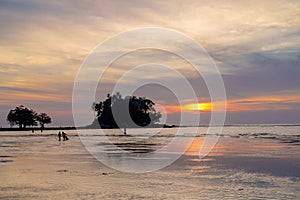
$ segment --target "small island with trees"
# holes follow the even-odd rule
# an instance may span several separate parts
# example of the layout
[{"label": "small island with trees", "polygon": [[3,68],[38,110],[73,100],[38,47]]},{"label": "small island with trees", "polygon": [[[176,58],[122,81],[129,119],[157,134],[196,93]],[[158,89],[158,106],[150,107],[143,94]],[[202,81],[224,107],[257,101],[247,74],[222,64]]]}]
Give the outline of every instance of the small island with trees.
[{"label": "small island with trees", "polygon": [[165,126],[158,123],[162,115],[156,111],[154,107],[155,103],[151,100],[145,97],[128,96],[124,97],[118,92],[112,95],[108,94],[106,99],[97,103],[95,101],[92,106],[92,109],[95,113],[95,120],[88,128],[124,128],[155,127],[160,127]]}]

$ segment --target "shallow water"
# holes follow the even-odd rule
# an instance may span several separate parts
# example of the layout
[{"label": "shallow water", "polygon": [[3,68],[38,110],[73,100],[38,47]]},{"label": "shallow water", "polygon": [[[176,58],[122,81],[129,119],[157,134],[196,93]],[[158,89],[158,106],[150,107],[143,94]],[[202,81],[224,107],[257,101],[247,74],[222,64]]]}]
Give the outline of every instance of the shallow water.
[{"label": "shallow water", "polygon": [[[65,132],[71,137],[69,141],[57,141],[57,131],[47,131],[43,133],[19,132],[0,132],[0,199],[7,199],[158,199],[300,199],[300,144],[299,139],[300,131],[299,126],[232,126],[225,127],[212,151],[205,158],[199,159],[199,150],[205,138],[206,128],[201,126],[199,131],[195,132],[196,136],[185,154],[168,167],[152,172],[139,174],[122,172],[109,168],[94,158],[84,147],[75,130]],[[146,155],[161,148],[175,137],[176,129],[127,129],[128,136],[123,136],[121,130],[105,130],[104,135],[99,135],[99,130],[83,130],[83,137],[90,139],[107,154],[114,158],[121,158],[125,159]],[[187,138],[191,137],[193,128],[184,128],[185,135],[176,137]],[[111,143],[104,143],[100,140],[106,135]],[[126,151],[126,155],[121,154],[122,150]]]}]

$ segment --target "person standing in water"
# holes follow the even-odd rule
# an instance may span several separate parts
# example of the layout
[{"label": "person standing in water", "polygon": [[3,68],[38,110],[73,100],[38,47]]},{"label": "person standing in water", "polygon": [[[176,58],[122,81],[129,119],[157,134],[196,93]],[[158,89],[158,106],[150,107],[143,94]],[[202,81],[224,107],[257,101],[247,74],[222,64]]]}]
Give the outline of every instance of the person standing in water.
[{"label": "person standing in water", "polygon": [[60,131],[59,130],[58,136],[58,140],[61,141],[61,137],[62,135]]},{"label": "person standing in water", "polygon": [[63,141],[69,140],[69,139],[66,133],[64,132],[62,132]]}]

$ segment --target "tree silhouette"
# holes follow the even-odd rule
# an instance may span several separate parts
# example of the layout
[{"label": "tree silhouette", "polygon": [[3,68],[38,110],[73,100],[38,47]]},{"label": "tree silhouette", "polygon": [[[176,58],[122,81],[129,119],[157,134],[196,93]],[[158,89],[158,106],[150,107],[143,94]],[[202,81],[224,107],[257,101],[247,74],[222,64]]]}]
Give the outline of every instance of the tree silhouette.
[{"label": "tree silhouette", "polygon": [[10,111],[7,117],[7,120],[11,126],[18,125],[20,129],[21,128],[26,128],[26,126],[36,126],[37,124],[36,120],[37,116],[36,112],[35,112],[31,109],[29,109],[25,107],[22,105],[19,106],[14,109],[10,110]]},{"label": "tree silhouette", "polygon": [[14,109],[10,110],[7,116],[7,120],[8,122],[11,126],[18,125],[20,129],[24,129],[28,126],[36,126],[38,121],[40,125],[43,130],[45,124],[51,123],[51,119],[46,113],[42,113],[38,115],[34,110],[26,108],[25,106],[21,105]]},{"label": "tree silhouette", "polygon": [[37,117],[37,121],[38,121],[41,127],[41,129],[44,129],[44,125],[47,124],[51,123],[51,118],[45,113],[40,113]]},{"label": "tree silhouette", "polygon": [[112,95],[108,94],[106,99],[102,102],[97,103],[93,103],[92,108],[95,112],[96,120],[102,128],[109,127],[107,128],[124,127],[138,127],[143,126],[152,125],[158,122],[161,116],[161,114],[155,110],[154,105],[156,104],[152,100],[142,97],[137,98],[136,96],[126,96],[124,99],[118,91],[116,94]]}]

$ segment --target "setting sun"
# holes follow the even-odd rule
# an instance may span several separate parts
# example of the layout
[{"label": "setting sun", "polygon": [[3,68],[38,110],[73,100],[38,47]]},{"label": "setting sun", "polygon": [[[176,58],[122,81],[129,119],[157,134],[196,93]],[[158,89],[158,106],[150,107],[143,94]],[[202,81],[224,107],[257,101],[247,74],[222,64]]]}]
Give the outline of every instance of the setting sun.
[{"label": "setting sun", "polygon": [[211,103],[198,103],[196,104],[188,104],[184,106],[185,111],[186,110],[193,111],[207,111],[211,110]]}]

